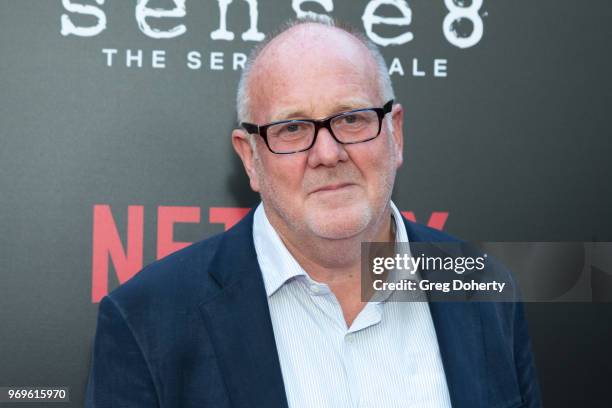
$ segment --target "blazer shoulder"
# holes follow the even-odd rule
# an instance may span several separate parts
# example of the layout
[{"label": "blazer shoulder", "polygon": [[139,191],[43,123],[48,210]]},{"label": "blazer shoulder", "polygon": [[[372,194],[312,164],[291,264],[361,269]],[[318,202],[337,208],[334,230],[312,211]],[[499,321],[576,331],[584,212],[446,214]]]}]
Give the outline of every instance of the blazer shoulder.
[{"label": "blazer shoulder", "polygon": [[170,302],[179,304],[189,302],[209,288],[217,285],[208,273],[210,263],[214,258],[223,239],[225,233],[221,233],[190,245],[146,266],[131,278],[112,291],[108,295],[118,307],[127,311],[147,307],[146,305],[161,305]]},{"label": "blazer shoulder", "polygon": [[[109,294],[116,305],[128,312],[131,310],[141,314],[144,309],[148,310],[153,317],[158,310],[174,309],[178,310],[191,308],[205,298],[209,298],[217,294],[221,289],[220,277],[231,274],[227,267],[228,259],[236,258],[236,254],[242,254],[243,258],[253,258],[254,254],[252,235],[253,209],[241,221],[228,230],[193,244],[149,265]],[[243,252],[239,248],[247,248]],[[219,268],[224,269],[220,273]]]}]

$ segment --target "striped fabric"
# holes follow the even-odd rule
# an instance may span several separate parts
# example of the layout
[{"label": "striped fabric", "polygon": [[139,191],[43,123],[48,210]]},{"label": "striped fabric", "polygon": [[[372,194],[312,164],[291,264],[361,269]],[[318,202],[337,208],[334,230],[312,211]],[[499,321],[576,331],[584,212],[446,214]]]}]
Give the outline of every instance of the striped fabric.
[{"label": "striped fabric", "polygon": [[[288,251],[269,222],[260,203],[254,215],[253,237],[259,264],[262,270],[289,407],[339,408],[344,407],[451,407],[450,400],[435,331],[427,302],[394,302],[389,299],[367,304],[348,329],[339,304],[327,285],[312,280]],[[404,222],[396,222],[396,242],[408,242]],[[402,220],[398,209],[391,203],[394,220]]]}]

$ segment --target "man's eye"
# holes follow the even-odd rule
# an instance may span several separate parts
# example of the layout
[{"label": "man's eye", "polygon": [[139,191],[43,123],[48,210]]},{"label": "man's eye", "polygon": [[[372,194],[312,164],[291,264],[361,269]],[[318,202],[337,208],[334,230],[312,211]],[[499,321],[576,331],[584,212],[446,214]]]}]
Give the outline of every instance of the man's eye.
[{"label": "man's eye", "polygon": [[309,133],[309,128],[306,123],[298,122],[294,122],[292,123],[286,123],[277,125],[270,129],[269,134],[270,136],[282,138],[286,139],[291,138],[299,138],[308,133]]},{"label": "man's eye", "polygon": [[306,125],[298,122],[299,123],[290,123],[284,124],[281,128],[281,133],[286,135],[287,134],[295,134],[304,132],[306,128]]},{"label": "man's eye", "polygon": [[360,113],[355,113],[353,114],[348,114],[342,117],[341,123],[345,125],[356,126],[365,125],[368,121],[368,119],[364,114]]},{"label": "man's eye", "polygon": [[354,124],[358,122],[359,121],[359,117],[356,115],[347,115],[343,117],[345,123],[348,124]]},{"label": "man's eye", "polygon": [[286,126],[286,131],[289,132],[296,132],[300,130],[300,126],[297,124],[290,124]]}]

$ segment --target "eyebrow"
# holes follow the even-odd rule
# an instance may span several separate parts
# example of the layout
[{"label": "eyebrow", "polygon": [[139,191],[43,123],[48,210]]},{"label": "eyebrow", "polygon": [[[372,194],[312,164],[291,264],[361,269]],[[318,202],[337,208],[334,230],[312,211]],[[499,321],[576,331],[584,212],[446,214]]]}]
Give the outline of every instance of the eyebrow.
[{"label": "eyebrow", "polygon": [[[344,101],[340,104],[336,105],[325,117],[326,117],[339,113],[352,110],[373,107],[372,103],[364,99],[351,99],[353,100]],[[281,110],[273,116],[273,121],[280,121],[290,119],[313,119],[304,110],[289,108]],[[322,117],[314,119],[322,119]]]}]

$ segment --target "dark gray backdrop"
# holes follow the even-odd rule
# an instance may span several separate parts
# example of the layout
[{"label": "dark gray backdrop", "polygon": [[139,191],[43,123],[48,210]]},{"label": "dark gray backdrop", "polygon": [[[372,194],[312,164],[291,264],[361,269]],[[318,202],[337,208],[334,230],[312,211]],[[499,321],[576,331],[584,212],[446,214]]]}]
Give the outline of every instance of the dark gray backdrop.
[{"label": "dark gray backdrop", "polygon": [[[235,33],[234,41],[212,40],[210,34],[219,27],[219,2],[187,0],[185,18],[146,20],[161,31],[184,23],[187,33],[172,39],[154,39],[140,31],[135,16],[136,0],[79,1],[105,11],[106,29],[92,38],[61,34],[63,13],[77,26],[95,26],[97,19],[68,11],[60,1],[19,0],[0,3],[0,385],[65,385],[72,388],[72,407],[82,405],[97,310],[92,298],[93,206],[109,204],[120,235],[125,242],[128,205],[144,205],[144,264],[155,260],[158,206],[200,206],[201,222],[175,226],[174,240],[192,242],[222,231],[224,226],[208,222],[209,207],[249,207],[257,202],[230,147],[230,132],[235,123],[234,93],[239,72],[232,69],[232,52],[246,53],[256,43],[239,37],[248,28],[249,8],[243,0],[236,0],[228,7],[227,28]],[[612,6],[605,0],[485,1],[478,13],[484,24],[483,38],[471,48],[459,49],[445,38],[441,25],[448,12],[443,0],[409,0],[413,20],[408,27],[375,26],[374,32],[390,38],[408,30],[415,36],[411,42],[382,48],[388,62],[398,57],[406,74],[392,76],[398,99],[406,108],[405,164],[399,174],[394,198],[400,209],[413,211],[419,221],[426,222],[433,210],[449,212],[444,230],[466,239],[485,241],[612,241],[612,197],[609,112],[611,95],[610,25]],[[612,304],[527,304],[527,310],[546,406],[611,406],[607,384],[612,375]],[[258,1],[259,31],[268,33],[293,14],[290,0]],[[364,29],[361,17],[370,0],[334,0],[331,15]],[[125,67],[125,49],[143,50],[143,68]],[[151,50],[166,50],[166,68],[151,68]],[[202,69],[188,69],[185,56],[192,50],[202,53]],[[435,58],[447,60],[448,77],[433,77],[432,65]],[[224,70],[209,69],[209,52],[224,52]],[[465,19],[455,24],[458,35],[469,36],[472,24]],[[376,13],[383,16],[401,16],[396,7],[381,6]],[[104,48],[119,50],[112,67],[107,66]],[[412,59],[416,58],[426,77],[412,76]],[[149,1],[149,7],[174,8],[173,1]],[[324,13],[323,7],[311,1],[302,8]],[[110,289],[118,285],[113,268],[109,272]],[[456,0],[467,8],[472,2]]]}]

